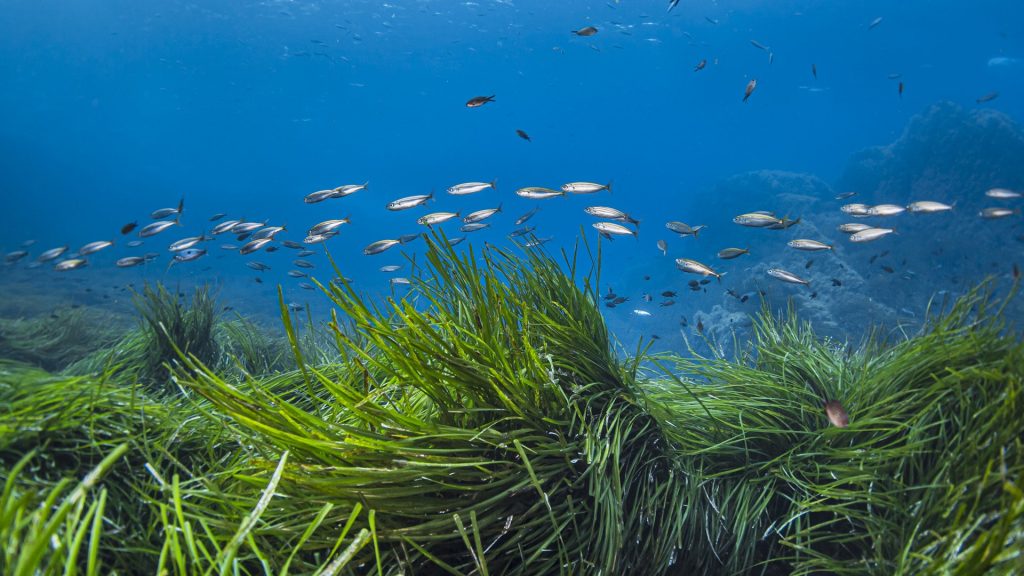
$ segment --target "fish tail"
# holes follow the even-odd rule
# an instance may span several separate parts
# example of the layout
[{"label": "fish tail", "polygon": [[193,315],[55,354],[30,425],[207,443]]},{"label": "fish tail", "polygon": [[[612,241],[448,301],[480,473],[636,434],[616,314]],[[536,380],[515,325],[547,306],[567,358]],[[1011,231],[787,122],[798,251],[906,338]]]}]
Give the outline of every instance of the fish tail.
[{"label": "fish tail", "polygon": [[497,208],[496,212],[502,212],[502,209],[503,203],[499,203],[499,205]]},{"label": "fish tail", "polygon": [[610,180],[609,181],[604,187],[611,195],[612,192],[612,186],[613,182],[614,181]]},{"label": "fish tail", "polygon": [[489,184],[492,189],[496,191],[497,189],[496,187],[497,179],[493,179]]},{"label": "fish tail", "polygon": [[184,204],[184,197],[183,195],[179,201],[177,212],[179,215],[182,213]]}]

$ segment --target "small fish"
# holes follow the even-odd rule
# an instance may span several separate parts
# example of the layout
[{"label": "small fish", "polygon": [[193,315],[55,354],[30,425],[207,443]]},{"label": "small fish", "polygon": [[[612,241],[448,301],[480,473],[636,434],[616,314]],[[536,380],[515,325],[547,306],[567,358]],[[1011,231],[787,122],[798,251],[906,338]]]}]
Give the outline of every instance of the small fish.
[{"label": "small fish", "polygon": [[540,209],[540,205],[537,205],[531,210],[521,216],[515,221],[515,225],[517,226],[521,225],[527,221],[535,215]]},{"label": "small fish", "polygon": [[45,251],[39,255],[35,260],[40,263],[47,262],[53,260],[57,258],[63,254],[68,250],[68,246],[66,245],[59,247],[50,249]]},{"label": "small fish", "polygon": [[867,212],[871,216],[891,216],[900,214],[906,211],[906,207],[893,204],[881,204],[870,207]]},{"label": "small fish", "polygon": [[295,278],[307,278],[308,276],[309,275],[305,273],[300,271],[295,270],[291,270],[286,274],[290,277]]},{"label": "small fish", "polygon": [[417,219],[417,223],[428,227],[433,225],[442,223],[451,219],[459,217],[459,212],[436,212],[428,214]]},{"label": "small fish", "polygon": [[305,282],[298,283],[298,287],[305,290],[315,290],[315,286],[309,283]]},{"label": "small fish", "polygon": [[415,195],[401,198],[387,204],[386,208],[391,211],[398,211],[416,207],[425,204],[433,198],[433,193],[425,195]]},{"label": "small fish", "polygon": [[453,247],[458,245],[465,241],[466,237],[467,236],[462,236],[460,237],[452,238],[448,240],[449,245]]},{"label": "small fish", "polygon": [[159,220],[168,216],[177,214],[178,215],[182,214],[183,209],[184,197],[179,201],[179,205],[175,208],[167,208],[159,209],[151,213],[151,218],[155,220]]},{"label": "small fish", "polygon": [[314,264],[308,261],[299,259],[293,261],[293,265],[297,267],[310,269],[315,268]]},{"label": "small fish", "polygon": [[495,94],[490,96],[477,96],[470,99],[466,102],[465,106],[469,108],[474,108],[482,106],[487,103],[495,101]]},{"label": "small fish", "polygon": [[270,266],[262,262],[256,261],[250,261],[246,262],[246,266],[251,269],[258,271],[264,271],[272,269]]},{"label": "small fish", "polygon": [[346,224],[350,223],[350,219],[346,217],[347,218],[327,220],[319,223],[309,229],[306,235],[317,235],[329,233]]},{"label": "small fish", "polygon": [[339,186],[333,189],[333,193],[329,198],[341,198],[350,195],[368,188],[368,181],[361,184],[352,184]]},{"label": "small fish", "polygon": [[521,138],[529,142],[533,142],[532,141],[529,135],[524,131],[520,129],[516,129],[516,134]]},{"label": "small fish", "polygon": [[217,235],[231,231],[237,225],[244,222],[241,220],[232,220],[228,221],[225,221],[215,225],[211,232],[212,235]]},{"label": "small fish", "polygon": [[871,207],[865,204],[858,203],[846,204],[839,209],[845,214],[853,216],[868,216]]},{"label": "small fish", "polygon": [[225,217],[227,215],[224,213],[218,213],[213,215],[207,220],[211,222],[217,221]]},{"label": "small fish", "polygon": [[484,209],[473,212],[463,218],[463,222],[469,224],[479,222],[488,218],[502,211],[502,205],[500,204],[497,208]]},{"label": "small fish", "polygon": [[541,187],[526,187],[516,190],[515,192],[518,196],[529,199],[546,199],[565,195],[564,191],[557,190]]},{"label": "small fish", "polygon": [[311,256],[316,254],[315,252],[311,250],[303,249],[297,253],[297,257],[303,258]]},{"label": "small fish", "polygon": [[953,206],[938,202],[932,201],[917,201],[907,205],[907,210],[913,213],[932,213],[952,210]]},{"label": "small fish", "polygon": [[307,194],[304,198],[304,202],[307,204],[311,204],[318,203],[333,197],[336,193],[334,189],[327,189],[325,190],[321,190]]},{"label": "small fish", "polygon": [[671,221],[666,223],[666,228],[682,236],[692,235],[696,238],[703,226],[692,227],[685,223],[677,221]]},{"label": "small fish", "polygon": [[824,406],[826,414],[831,424],[839,428],[844,428],[848,426],[849,422],[849,418],[847,413],[842,406],[839,401],[833,400],[829,400]]},{"label": "small fish", "polygon": [[810,251],[833,250],[832,246],[815,240],[805,239],[794,239],[787,242],[787,245],[792,248],[805,251]]},{"label": "small fish", "polygon": [[831,279],[832,285],[833,287],[837,287],[842,286],[842,282],[838,279],[834,278]]},{"label": "small fish", "polygon": [[400,240],[386,239],[374,242],[365,247],[363,251],[363,255],[373,255],[381,253],[396,245],[400,244]]},{"label": "small fish", "polygon": [[138,225],[138,221],[133,221],[121,227],[120,231],[122,235],[126,235],[132,232]]},{"label": "small fish", "polygon": [[424,235],[418,234],[409,234],[403,235],[398,238],[400,244],[404,245],[416,240],[422,237]]},{"label": "small fish", "polygon": [[599,206],[593,206],[589,207],[585,207],[584,212],[595,217],[627,222],[635,225],[639,225],[639,221],[631,217],[627,214],[614,208]]},{"label": "small fish", "polygon": [[719,21],[710,17],[706,16],[705,15],[705,20],[713,25],[718,25]]},{"label": "small fish", "polygon": [[27,256],[28,252],[24,250],[19,250],[5,254],[5,263],[10,264],[18,261]]},{"label": "small fish", "polygon": [[80,248],[78,252],[79,256],[85,256],[99,251],[114,245],[114,241],[97,241],[88,243]]},{"label": "small fish", "polygon": [[991,207],[982,209],[979,214],[982,218],[989,219],[997,219],[1019,214],[1022,212],[1020,208],[1011,209],[1007,208],[997,208]]},{"label": "small fish", "polygon": [[663,302],[659,303],[659,307],[667,307],[671,306],[675,304],[674,300],[668,299],[670,300],[661,301]]},{"label": "small fish", "polygon": [[999,97],[999,92],[991,92],[980,97],[976,99],[976,103],[980,104],[989,102],[994,100]]},{"label": "small fish", "polygon": [[[231,233],[239,235],[250,234],[256,230],[266,225],[266,221],[262,222],[240,222],[230,229]],[[242,241],[242,238],[238,239]]]},{"label": "small fish", "polygon": [[631,312],[635,315],[641,317],[649,317],[653,316],[651,312],[641,309],[635,309]]},{"label": "small fish", "polygon": [[705,276],[713,276],[721,282],[721,274],[716,272],[711,268],[706,265],[694,260],[688,259],[680,258],[675,261],[678,268],[682,271],[690,273],[699,274]]},{"label": "small fish", "polygon": [[175,254],[169,266],[177,263],[181,263],[195,260],[205,255],[207,251],[203,249],[197,249],[193,248],[191,249],[184,250]]},{"label": "small fish", "polygon": [[592,36],[598,33],[598,29],[593,26],[587,26],[578,30],[570,31],[574,34],[578,36],[587,37]]},{"label": "small fish", "polygon": [[492,180],[490,183],[478,182],[469,182],[455,185],[447,189],[447,193],[454,195],[464,195],[476,193],[489,188],[496,190],[496,180]]},{"label": "small fish", "polygon": [[255,239],[268,238],[272,239],[281,232],[286,231],[286,227],[282,226],[270,226],[261,229],[252,234],[251,238]]},{"label": "small fish", "polygon": [[720,250],[717,254],[718,258],[727,260],[736,258],[740,256],[745,254],[749,254],[749,249],[731,248],[725,248],[727,249]]},{"label": "small fish", "polygon": [[174,220],[167,220],[155,222],[148,225],[139,230],[138,235],[140,238],[150,237],[160,233],[174,225],[180,225],[180,219],[176,219]]},{"label": "small fish", "polygon": [[492,225],[490,223],[482,222],[478,222],[474,223],[471,223],[460,226],[460,232],[472,232],[482,230],[490,227]]},{"label": "small fish", "polygon": [[59,271],[67,271],[83,267],[87,265],[87,261],[82,258],[75,258],[62,261],[58,263],[54,266],[54,270]]},{"label": "small fish", "polygon": [[755,90],[757,86],[757,79],[751,79],[746,86],[744,94],[743,100],[744,104],[749,98]]},{"label": "small fish", "polygon": [[677,296],[677,292],[669,290],[661,292],[661,296],[668,298],[672,298],[676,296]]},{"label": "small fish", "polygon": [[818,77],[816,65],[813,62],[811,68],[813,78],[814,78],[816,81]]},{"label": "small fish", "polygon": [[891,267],[887,265],[883,265],[882,264],[881,269],[887,273],[891,274],[894,273],[894,269]]},{"label": "small fish", "polygon": [[745,213],[733,218],[733,222],[740,225],[750,227],[756,227],[761,228],[781,224],[783,221],[776,217],[762,212]]},{"label": "small fish", "polygon": [[168,248],[169,251],[175,252],[191,248],[200,242],[204,240],[205,236],[197,236],[183,239],[173,242]]},{"label": "small fish", "polygon": [[703,59],[695,66],[694,71],[698,71],[702,70],[706,67],[707,63],[707,59]]},{"label": "small fish", "polygon": [[402,265],[386,265],[379,268],[379,271],[387,273],[394,272],[402,268]]},{"label": "small fish", "polygon": [[847,192],[841,193],[835,196],[836,201],[837,200],[842,200],[847,199],[854,196],[858,194],[858,192],[854,191],[851,192]]},{"label": "small fish", "polygon": [[128,242],[127,242],[126,246],[131,247],[136,247],[140,246],[144,244],[144,242],[140,240],[133,240]]},{"label": "small fish", "polygon": [[611,222],[597,222],[592,224],[593,227],[603,234],[616,235],[631,235],[637,238],[637,232],[617,223]]},{"label": "small fish", "polygon": [[863,242],[874,241],[896,231],[893,229],[883,228],[868,228],[852,234],[849,239],[853,242]]},{"label": "small fish", "polygon": [[296,312],[305,310],[305,306],[296,302],[290,302],[288,305],[289,309]]},{"label": "small fish", "polygon": [[792,273],[782,269],[772,268],[767,270],[768,275],[786,282],[808,286],[810,282]]},{"label": "small fish", "polygon": [[750,40],[751,45],[761,50],[766,52],[770,52],[771,51],[769,47],[755,40]]},{"label": "small fish", "polygon": [[883,17],[879,16],[881,17],[878,17],[873,20],[868,24],[867,29],[872,29],[876,27],[883,21]]},{"label": "small fish", "polygon": [[671,12],[678,4],[680,0],[669,0],[667,12]]},{"label": "small fish", "polygon": [[814,259],[809,259],[805,264],[805,269],[810,269],[812,266],[814,261],[812,260]]},{"label": "small fish", "polygon": [[561,190],[569,193],[582,194],[595,193],[606,189],[610,194],[612,190],[611,188],[612,184],[611,181],[604,185],[590,182],[571,182],[561,186]]},{"label": "small fish", "polygon": [[898,94],[901,99],[904,92],[905,86],[903,81],[900,81],[898,85]]},{"label": "small fish", "polygon": [[774,230],[779,230],[786,229],[800,223],[802,218],[798,218],[794,220],[787,218],[789,217],[784,217],[777,222],[764,227],[767,229]]},{"label": "small fish", "polygon": [[246,255],[257,251],[273,240],[269,238],[263,238],[250,241],[241,247],[239,251],[241,255]]},{"label": "small fish", "polygon": [[305,246],[301,243],[296,242],[288,240],[282,241],[282,245],[287,248],[299,250],[305,250]]},{"label": "small fish", "polygon": [[117,267],[125,268],[140,265],[146,262],[146,258],[137,256],[131,256],[118,259],[115,263]]},{"label": "small fish", "polygon": [[403,285],[407,286],[411,286],[411,280],[407,278],[403,277],[396,277],[389,280],[389,281],[392,286]]},{"label": "small fish", "polygon": [[985,196],[998,199],[1016,199],[1022,197],[1022,193],[1003,188],[992,188],[985,192]]},{"label": "small fish", "polygon": [[703,334],[704,330],[704,326],[702,320],[700,319],[699,318],[696,326],[697,330],[698,333]]},{"label": "small fish", "polygon": [[664,256],[667,256],[667,244],[665,240],[661,239],[660,238],[657,242],[657,246]]},{"label": "small fish", "polygon": [[221,249],[231,251],[238,250],[239,248],[240,247],[234,244],[222,244],[220,247]]}]

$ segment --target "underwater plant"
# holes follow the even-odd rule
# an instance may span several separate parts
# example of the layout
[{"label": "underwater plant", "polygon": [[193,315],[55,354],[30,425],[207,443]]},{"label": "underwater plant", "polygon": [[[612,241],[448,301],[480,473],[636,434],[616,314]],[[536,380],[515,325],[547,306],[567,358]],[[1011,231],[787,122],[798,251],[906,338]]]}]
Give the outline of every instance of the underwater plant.
[{"label": "underwater plant", "polygon": [[84,308],[68,308],[55,311],[51,314],[28,319],[0,319],[0,358],[22,361],[50,371],[60,370],[98,350],[104,349],[117,339],[119,330],[116,324],[112,325],[109,314]]}]

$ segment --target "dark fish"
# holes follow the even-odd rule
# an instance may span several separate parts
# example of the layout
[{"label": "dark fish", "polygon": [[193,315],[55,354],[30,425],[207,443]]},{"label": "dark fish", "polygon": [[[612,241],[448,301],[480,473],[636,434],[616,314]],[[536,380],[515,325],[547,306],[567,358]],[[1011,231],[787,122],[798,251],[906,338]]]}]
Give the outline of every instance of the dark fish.
[{"label": "dark fish", "polygon": [[519,137],[529,142],[533,142],[532,141],[529,135],[524,131],[520,129],[517,129],[516,132]]},{"label": "dark fish", "polygon": [[812,74],[815,80],[817,79],[817,72],[816,65],[812,63],[812,67],[811,68]]},{"label": "dark fish", "polygon": [[694,69],[695,73],[697,71],[703,70],[706,67],[707,61],[706,59],[702,59],[696,66]]},{"label": "dark fish", "polygon": [[1019,268],[1017,264],[1015,262],[1012,267],[1012,271],[1013,277],[1015,280],[1019,280],[1021,273]]},{"label": "dark fish", "polygon": [[881,269],[887,273],[894,273],[894,269],[891,267],[887,265],[883,265],[882,264]]},{"label": "dark fish", "polygon": [[842,282],[838,279],[834,278],[832,278],[832,286],[835,287],[842,286]]},{"label": "dark fish", "polygon": [[596,27],[591,26],[587,26],[576,31],[575,29],[572,33],[578,36],[587,37],[595,35],[598,31]]},{"label": "dark fish", "polygon": [[703,334],[704,328],[704,324],[703,326],[702,320],[698,320],[697,327],[697,331],[702,334]]},{"label": "dark fish", "polygon": [[741,303],[745,303],[749,298],[749,296],[748,295],[744,295],[739,298],[739,299]]},{"label": "dark fish", "polygon": [[825,403],[826,414],[831,424],[839,428],[844,428],[848,426],[849,422],[849,418],[847,413],[838,400],[831,400]]},{"label": "dark fish", "polygon": [[743,102],[747,101],[756,88],[757,84],[757,79],[751,79],[746,86],[744,95]]},{"label": "dark fish", "polygon": [[805,269],[808,269],[812,266],[814,261],[812,260],[808,260],[805,265]]},{"label": "dark fish", "polygon": [[209,220],[211,222],[219,220],[226,216],[226,214],[224,213],[217,213],[210,217]]},{"label": "dark fish", "polygon": [[610,301],[605,303],[606,307],[611,308],[615,308],[616,306],[616,304],[612,301]]},{"label": "dark fish", "polygon": [[903,82],[901,80],[898,85],[898,94],[902,99],[902,95],[905,87]]},{"label": "dark fish", "polygon": [[671,298],[676,296],[678,292],[672,291],[665,291],[660,294],[664,297]]},{"label": "dark fish", "polygon": [[465,103],[466,107],[473,108],[482,106],[487,103],[495,101],[495,94],[490,96],[479,96],[472,98]]},{"label": "dark fish", "polygon": [[674,300],[669,299],[664,301],[659,304],[660,307],[666,307],[671,306],[675,304]]},{"label": "dark fish", "polygon": [[999,97],[999,92],[991,92],[980,97],[976,99],[976,103],[980,103],[978,104],[989,102]]},{"label": "dark fish", "polygon": [[678,4],[680,0],[669,0],[669,2],[667,12],[671,12]]},{"label": "dark fish", "polygon": [[811,299],[815,299],[817,296],[817,292],[815,291],[811,293],[810,296]]},{"label": "dark fish", "polygon": [[841,200],[849,198],[857,194],[857,192],[853,191],[855,192],[847,192],[836,195],[835,198],[837,200]]},{"label": "dark fish", "polygon": [[[719,21],[714,19],[707,16],[705,16],[705,20],[713,25],[718,25]],[[678,3],[678,0],[676,0],[676,3]]]},{"label": "dark fish", "polygon": [[138,225],[137,221],[123,225],[120,230],[122,235],[126,235],[132,232]]},{"label": "dark fish", "polygon": [[616,297],[612,302],[617,305],[626,302],[630,298],[622,296]]},{"label": "dark fish", "polygon": [[681,316],[680,319],[680,326],[685,327],[689,326],[688,325],[688,322],[685,316]]}]

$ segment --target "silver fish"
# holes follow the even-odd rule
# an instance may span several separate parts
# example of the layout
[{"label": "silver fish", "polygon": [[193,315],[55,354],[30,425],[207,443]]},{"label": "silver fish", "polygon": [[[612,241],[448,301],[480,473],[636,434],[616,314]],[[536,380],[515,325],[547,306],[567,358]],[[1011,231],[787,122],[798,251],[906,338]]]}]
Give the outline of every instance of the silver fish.
[{"label": "silver fish", "polygon": [[657,242],[657,246],[659,250],[664,254],[662,255],[667,255],[667,244],[665,240],[661,239],[660,238]]},{"label": "silver fish", "polygon": [[230,231],[235,226],[243,222],[241,220],[228,220],[230,221],[225,221],[218,224],[211,230],[211,234],[218,235]]},{"label": "silver fish", "polygon": [[127,243],[126,246],[131,247],[138,247],[143,245],[143,241],[139,240],[132,240]]},{"label": "silver fish", "polygon": [[251,269],[258,271],[264,271],[272,269],[270,266],[262,262],[256,261],[250,261],[246,262],[246,266]]},{"label": "silver fish", "polygon": [[191,248],[200,242],[204,240],[204,236],[197,236],[183,239],[174,242],[169,246],[168,250],[174,252]]},{"label": "silver fish", "polygon": [[83,267],[87,265],[87,260],[80,258],[75,258],[62,261],[56,264],[53,268],[57,271],[67,271]]},{"label": "silver fish", "polygon": [[993,188],[985,192],[986,197],[1001,199],[1014,199],[1022,197],[1022,193],[1003,188]]},{"label": "silver fish", "polygon": [[239,249],[239,246],[238,246],[234,244],[223,244],[219,247],[224,250],[234,251]]},{"label": "silver fish", "polygon": [[461,232],[472,232],[482,230],[490,227],[492,225],[489,223],[484,223],[476,222],[474,223],[466,224],[461,226],[460,229]]},{"label": "silver fish", "polygon": [[293,260],[293,264],[297,267],[310,269],[315,268],[314,264],[308,261],[300,259]]},{"label": "silver fish", "polygon": [[856,195],[858,193],[854,191],[852,192],[847,192],[841,193],[835,196],[836,201],[837,200],[843,200],[851,197]]},{"label": "silver fish", "polygon": [[176,214],[180,215],[183,210],[184,197],[179,202],[178,208],[165,208],[156,210],[151,213],[151,219],[158,220]]},{"label": "silver fish", "polygon": [[592,216],[605,219],[629,222],[635,225],[639,225],[640,222],[627,214],[617,209],[603,206],[592,206],[584,208],[584,212]]},{"label": "silver fish", "polygon": [[873,241],[883,237],[894,232],[894,229],[882,228],[869,228],[855,233],[850,236],[850,241],[855,242],[864,242]]},{"label": "silver fish", "polygon": [[231,233],[236,234],[241,234],[250,233],[265,226],[267,221],[263,222],[241,222],[237,224],[230,229]]},{"label": "silver fish", "polygon": [[514,230],[508,234],[507,238],[513,238],[529,234],[535,230],[535,227],[531,226],[527,226],[519,229]]},{"label": "silver fish", "polygon": [[666,223],[666,228],[673,232],[674,232],[683,236],[694,235],[692,236],[697,237],[700,230],[703,229],[703,226],[699,226],[695,228],[688,225],[682,222],[676,221],[671,221]]},{"label": "silver fish", "polygon": [[287,240],[282,241],[282,245],[287,248],[299,250],[305,250],[305,246],[301,243]]},{"label": "silver fish", "polygon": [[871,228],[871,226],[866,224],[860,223],[845,223],[840,225],[837,229],[841,232],[845,233],[850,234],[862,231]]},{"label": "silver fish", "polygon": [[392,286],[401,285],[411,285],[411,281],[407,278],[403,277],[397,277],[389,279],[389,281]]},{"label": "silver fish", "polygon": [[407,234],[405,235],[399,236],[398,240],[403,245],[414,241],[420,238],[422,234]]},{"label": "silver fish", "polygon": [[453,247],[465,241],[466,237],[467,236],[462,236],[455,238],[449,239],[449,245]]},{"label": "silver fish", "polygon": [[309,236],[324,234],[335,230],[341,226],[350,223],[350,219],[346,217],[347,218],[327,220],[319,223],[309,229],[308,234]]},{"label": "silver fish", "polygon": [[426,195],[415,195],[401,198],[387,204],[386,209],[393,211],[398,211],[408,209],[426,204],[429,200],[433,199],[433,193]]},{"label": "silver fish", "polygon": [[932,213],[952,210],[953,206],[938,202],[932,201],[917,201],[907,205],[907,210],[913,213]]},{"label": "silver fish", "polygon": [[635,309],[631,312],[635,315],[641,317],[649,317],[653,316],[651,312],[641,309]]},{"label": "silver fish", "polygon": [[363,255],[373,255],[381,253],[396,245],[400,244],[400,240],[386,239],[374,242],[365,247],[363,251]]},{"label": "silver fish", "polygon": [[459,212],[436,212],[420,217],[417,221],[418,224],[429,226],[442,223],[453,218],[459,217]]},{"label": "silver fish", "polygon": [[721,274],[716,272],[708,266],[697,261],[689,259],[680,258],[675,260],[677,267],[682,271],[690,273],[699,274],[703,276],[713,276],[720,281],[721,279]]},{"label": "silver fish", "polygon": [[125,268],[140,265],[146,262],[146,258],[137,256],[131,256],[118,259],[115,263],[117,267]]},{"label": "silver fish", "polygon": [[469,224],[479,222],[488,218],[502,211],[502,206],[501,204],[496,208],[485,209],[474,211],[463,218],[463,222]]},{"label": "silver fish", "polygon": [[315,286],[311,284],[306,282],[298,283],[298,287],[302,289],[309,290],[315,290]]},{"label": "silver fish", "polygon": [[740,225],[750,227],[766,227],[780,224],[783,221],[776,217],[762,212],[754,212],[744,214],[734,217],[733,222]]},{"label": "silver fish", "polygon": [[81,256],[85,256],[114,245],[114,241],[95,241],[87,244],[81,247],[77,253]]},{"label": "silver fish", "polygon": [[995,219],[1002,218],[1021,213],[1020,208],[1011,209],[1007,208],[993,208],[991,207],[982,209],[979,213],[980,216],[986,219]]},{"label": "silver fish", "polygon": [[593,227],[603,234],[616,235],[631,235],[637,238],[637,232],[617,223],[611,222],[597,222],[592,224]]},{"label": "silver fish", "polygon": [[64,246],[50,249],[45,251],[39,255],[36,259],[36,261],[41,263],[53,260],[65,253],[68,249],[67,245]]},{"label": "silver fish", "polygon": [[142,238],[149,237],[156,235],[175,225],[180,225],[180,221],[177,219],[173,220],[165,220],[152,223],[144,227],[138,232],[138,236]]},{"label": "silver fish", "polygon": [[843,213],[854,216],[868,216],[871,207],[865,204],[859,203],[843,205],[840,209]]},{"label": "silver fish", "polygon": [[5,262],[8,264],[14,263],[28,255],[28,252],[24,250],[19,250],[5,254]]},{"label": "silver fish", "polygon": [[347,196],[363,190],[368,187],[369,182],[368,181],[360,185],[344,185],[333,189],[333,193],[328,197],[333,198],[339,198]]},{"label": "silver fish", "polygon": [[326,190],[320,190],[309,194],[304,197],[304,202],[308,204],[318,203],[335,196],[336,191],[333,189],[328,189]]},{"label": "silver fish", "polygon": [[174,255],[171,264],[192,261],[204,256],[207,252],[206,250],[194,248],[181,251]]},{"label": "silver fish", "polygon": [[590,182],[573,182],[561,185],[561,190],[568,193],[582,194],[595,193],[604,190],[611,192],[612,183],[610,182],[604,185]]},{"label": "silver fish", "polygon": [[320,234],[316,235],[309,235],[303,239],[303,243],[308,245],[313,244],[321,243],[327,240],[333,236],[329,234]]},{"label": "silver fish", "polygon": [[317,254],[313,251],[311,250],[306,250],[304,249],[297,253],[297,256],[301,258],[302,258],[310,256]]},{"label": "silver fish", "polygon": [[565,195],[564,191],[557,190],[541,187],[526,187],[519,189],[515,192],[518,196],[529,199],[546,199]]},{"label": "silver fish", "polygon": [[809,281],[802,278],[792,273],[782,269],[772,268],[767,270],[767,274],[773,277],[789,283],[800,284],[805,286],[809,285]]},{"label": "silver fish", "polygon": [[290,277],[295,278],[305,278],[309,275],[305,273],[300,271],[295,270],[291,270],[286,274]]},{"label": "silver fish", "polygon": [[540,246],[554,239],[553,235],[545,238],[539,238],[525,242],[523,245],[524,247],[531,248]]},{"label": "silver fish", "polygon": [[465,195],[479,192],[488,188],[496,189],[496,180],[493,180],[489,183],[479,182],[471,182],[459,184],[452,186],[447,189],[447,193],[454,195]]},{"label": "silver fish", "polygon": [[805,239],[794,239],[787,242],[787,245],[792,248],[805,251],[812,251],[833,250],[832,246],[815,240]]},{"label": "silver fish", "polygon": [[272,239],[281,232],[286,231],[286,227],[282,226],[269,226],[261,229],[255,232],[251,237],[253,239],[269,238]]},{"label": "silver fish", "polygon": [[382,272],[388,273],[396,271],[403,267],[400,265],[386,265],[379,268],[379,271]]},{"label": "silver fish", "polygon": [[263,238],[250,241],[244,245],[239,250],[240,254],[244,255],[252,253],[257,251],[263,248],[267,244],[273,240],[269,238]]},{"label": "silver fish", "polygon": [[540,205],[537,205],[531,210],[521,216],[515,221],[514,225],[519,226],[526,222],[536,214],[540,209]]},{"label": "silver fish", "polygon": [[868,215],[873,216],[888,216],[897,215],[903,213],[907,209],[903,206],[892,204],[882,204],[873,206],[868,209]]}]

